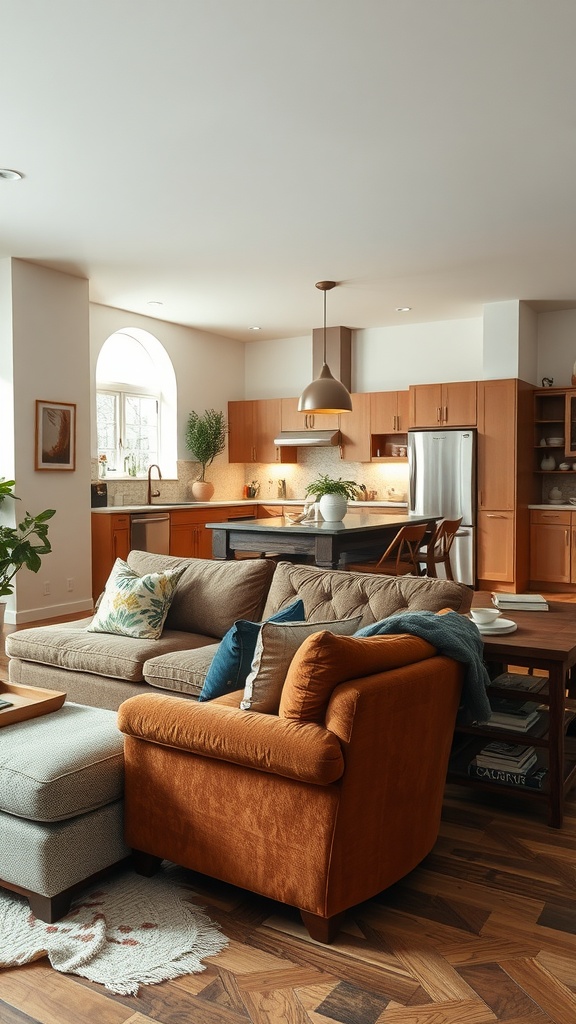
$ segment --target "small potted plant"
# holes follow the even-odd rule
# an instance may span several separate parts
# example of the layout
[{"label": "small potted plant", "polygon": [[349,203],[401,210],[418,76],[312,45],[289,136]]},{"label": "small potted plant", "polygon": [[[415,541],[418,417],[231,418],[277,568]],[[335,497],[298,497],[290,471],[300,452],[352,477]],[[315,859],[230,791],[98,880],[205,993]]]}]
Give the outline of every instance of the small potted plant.
[{"label": "small potted plant", "polygon": [[205,479],[206,468],[211,465],[216,456],[224,450],[226,441],[227,425],[223,412],[212,409],[207,409],[202,416],[194,411],[189,414],[186,431],[186,444],[194,459],[200,463],[201,470],[200,475],[192,486],[193,497],[200,501],[209,501],[214,493],[214,485]]},{"label": "small potted plant", "polygon": [[[24,566],[36,573],[41,565],[41,555],[48,554],[51,550],[51,545],[47,537],[48,529],[47,521],[55,515],[55,510],[48,509],[34,517],[27,511],[21,522],[15,527],[0,525],[0,627],[4,622],[5,602],[1,599],[12,595],[14,588],[13,579],[18,571]],[[19,501],[13,491],[15,481],[0,478],[0,505],[7,496]]]},{"label": "small potted plant", "polygon": [[352,481],[332,478],[327,475],[321,475],[314,481],[307,485],[305,493],[319,501],[320,512],[325,521],[341,521],[346,514],[348,501],[357,498],[358,485]]}]

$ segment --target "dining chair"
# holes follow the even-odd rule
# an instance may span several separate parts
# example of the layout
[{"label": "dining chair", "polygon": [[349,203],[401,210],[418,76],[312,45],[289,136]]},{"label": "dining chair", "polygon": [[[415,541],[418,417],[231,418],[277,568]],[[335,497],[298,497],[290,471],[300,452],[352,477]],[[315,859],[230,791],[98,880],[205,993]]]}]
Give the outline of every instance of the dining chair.
[{"label": "dining chair", "polygon": [[454,580],[450,557],[450,551],[457,532],[462,522],[462,516],[458,519],[454,520],[444,519],[439,521],[429,537],[425,538],[425,542],[420,548],[417,554],[419,565],[426,567],[426,574],[430,577],[438,577],[437,566],[440,564],[444,565],[447,580]]},{"label": "dining chair", "polygon": [[417,576],[424,575],[420,565],[419,552],[429,526],[428,522],[417,525],[401,527],[381,557],[376,562],[356,563],[346,563],[346,569],[352,571],[383,574],[388,575],[403,575],[411,573]]}]

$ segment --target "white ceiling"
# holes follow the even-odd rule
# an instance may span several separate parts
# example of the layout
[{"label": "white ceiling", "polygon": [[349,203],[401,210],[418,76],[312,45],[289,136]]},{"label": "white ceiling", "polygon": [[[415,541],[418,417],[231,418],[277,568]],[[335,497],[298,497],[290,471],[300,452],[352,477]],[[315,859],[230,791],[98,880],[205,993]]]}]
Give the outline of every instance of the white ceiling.
[{"label": "white ceiling", "polygon": [[576,2],[570,0],[291,0],[0,0],[0,63],[3,85],[0,103],[0,165],[24,172],[22,182],[0,182],[0,256],[16,256],[90,278],[90,300],[247,340],[302,336],[322,323],[322,296],[313,286],[318,279],[334,279],[342,285],[328,296],[328,323],[362,328],[481,315],[484,303],[515,298],[567,306],[576,298]]}]

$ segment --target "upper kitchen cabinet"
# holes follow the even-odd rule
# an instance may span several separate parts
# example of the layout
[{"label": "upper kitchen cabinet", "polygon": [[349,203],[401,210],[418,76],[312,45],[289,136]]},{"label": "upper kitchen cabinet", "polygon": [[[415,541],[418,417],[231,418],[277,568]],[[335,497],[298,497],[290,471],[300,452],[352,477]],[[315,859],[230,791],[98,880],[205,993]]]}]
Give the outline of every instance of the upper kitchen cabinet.
[{"label": "upper kitchen cabinet", "polygon": [[576,456],[576,390],[569,390],[566,392],[565,405],[565,453],[570,456]]},{"label": "upper kitchen cabinet", "polygon": [[281,399],[266,399],[249,401],[233,401],[228,403],[229,449],[229,462],[250,463],[296,463],[296,447],[281,447],[273,444],[281,429]]},{"label": "upper kitchen cabinet", "polygon": [[352,393],[352,411],[340,414],[341,447],[343,459],[354,462],[369,462],[371,458],[371,425],[370,421],[371,409],[370,393]]},{"label": "upper kitchen cabinet", "polygon": [[477,420],[477,386],[475,381],[453,383],[412,385],[409,389],[410,414],[410,428],[422,428],[439,426],[454,427],[476,426]]},{"label": "upper kitchen cabinet", "polygon": [[405,434],[408,429],[409,399],[409,390],[402,391],[378,392],[370,394],[370,406],[371,434]]},{"label": "upper kitchen cabinet", "polygon": [[305,413],[298,411],[299,398],[283,398],[281,402],[281,430],[288,431],[323,430],[338,429],[340,425],[339,414],[331,414]]}]

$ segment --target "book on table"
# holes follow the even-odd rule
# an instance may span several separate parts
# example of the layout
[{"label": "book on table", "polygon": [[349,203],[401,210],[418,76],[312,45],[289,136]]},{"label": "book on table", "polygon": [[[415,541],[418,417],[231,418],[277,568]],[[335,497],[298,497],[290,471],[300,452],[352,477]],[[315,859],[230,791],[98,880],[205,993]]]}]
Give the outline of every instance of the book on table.
[{"label": "book on table", "polygon": [[543,788],[548,772],[547,768],[533,768],[527,772],[518,772],[513,770],[490,768],[475,764],[471,762],[468,766],[468,773],[469,777],[505,785],[514,786],[518,788],[539,789]]},{"label": "book on table", "polygon": [[550,609],[547,600],[541,595],[533,594],[519,594],[492,592],[492,600],[494,605],[503,611],[510,610],[535,611],[546,611]]},{"label": "book on table", "polygon": [[546,676],[537,676],[526,673],[522,673],[504,672],[491,680],[490,686],[506,689],[520,689],[532,692],[538,692],[546,685],[548,680]]},{"label": "book on table", "polygon": [[478,751],[473,759],[473,763],[487,767],[520,771],[526,770],[527,766],[536,762],[536,751],[533,746],[520,745],[495,742],[488,744]]},{"label": "book on table", "polygon": [[509,728],[516,731],[526,731],[540,719],[539,705],[532,702],[519,703],[505,698],[493,698],[491,702],[492,713],[486,724],[491,727],[502,728]]}]

